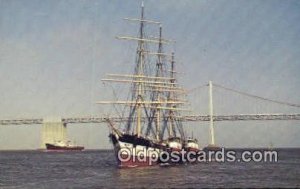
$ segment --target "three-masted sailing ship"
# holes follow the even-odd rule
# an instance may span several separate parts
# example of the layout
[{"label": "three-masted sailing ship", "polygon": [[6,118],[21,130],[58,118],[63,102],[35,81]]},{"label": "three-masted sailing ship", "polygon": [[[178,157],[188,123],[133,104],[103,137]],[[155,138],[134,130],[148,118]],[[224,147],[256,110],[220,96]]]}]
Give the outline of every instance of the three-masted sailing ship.
[{"label": "three-masted sailing ship", "polygon": [[[174,41],[162,38],[162,26],[160,22],[145,19],[144,12],[144,7],[142,3],[141,10],[141,16],[139,19],[131,18],[125,18],[125,20],[135,22],[139,24],[139,29],[138,36],[132,37],[127,36],[117,37],[118,39],[136,41],[137,43],[136,56],[132,74],[107,74],[107,78],[101,80],[104,82],[114,82],[129,85],[130,93],[127,100],[105,101],[97,102],[103,104],[122,105],[124,108],[125,116],[121,118],[124,122],[114,123],[114,119],[106,118],[111,129],[109,136],[113,144],[117,158],[119,167],[130,167],[156,165],[160,162],[159,158],[156,162],[151,162],[150,158],[154,153],[169,152],[176,151],[180,153],[181,150],[192,151],[198,151],[199,147],[196,139],[186,137],[183,128],[181,112],[184,111],[183,106],[187,102],[184,98],[187,92],[178,84],[175,68],[175,57],[174,53],[165,53],[163,46]],[[154,25],[158,30],[158,37],[150,37],[145,30],[145,25]],[[145,156],[141,162],[137,157],[141,151],[146,152],[140,156]],[[151,50],[151,45],[158,49],[155,51]],[[121,162],[119,155],[126,160]]]}]

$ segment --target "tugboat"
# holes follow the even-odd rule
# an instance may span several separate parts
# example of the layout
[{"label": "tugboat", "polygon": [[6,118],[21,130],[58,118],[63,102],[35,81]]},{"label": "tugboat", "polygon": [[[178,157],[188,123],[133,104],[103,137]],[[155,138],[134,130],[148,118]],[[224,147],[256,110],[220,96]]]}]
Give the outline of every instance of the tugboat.
[{"label": "tugboat", "polygon": [[203,151],[218,151],[222,150],[222,148],[214,144],[208,144],[207,146],[203,148]]},{"label": "tugboat", "polygon": [[51,144],[52,143],[48,143],[44,144],[46,145],[46,150],[49,151],[80,151],[84,150],[84,147],[83,146],[79,146],[73,145],[72,146],[71,141],[64,142],[62,141],[58,141]]}]

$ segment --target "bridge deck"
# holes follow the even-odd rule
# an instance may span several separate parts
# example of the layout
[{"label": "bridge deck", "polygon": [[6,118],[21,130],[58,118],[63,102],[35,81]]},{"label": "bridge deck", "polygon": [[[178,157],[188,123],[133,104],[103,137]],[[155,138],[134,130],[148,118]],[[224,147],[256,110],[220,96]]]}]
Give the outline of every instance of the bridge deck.
[{"label": "bridge deck", "polygon": [[[245,121],[258,120],[262,121],[271,120],[300,120],[300,114],[241,114],[239,115],[217,115],[213,116],[213,120],[216,121]],[[104,117],[76,117],[72,118],[63,118],[60,120],[64,123],[68,124],[91,123],[101,123],[106,122],[106,118]],[[16,119],[4,120],[0,120],[0,125],[28,125],[43,124],[43,119],[39,118],[40,119]],[[209,115],[193,115],[191,116],[185,116],[181,117],[182,121],[210,121],[210,119]],[[127,120],[126,118],[110,117],[110,119],[114,122],[122,122]]]}]

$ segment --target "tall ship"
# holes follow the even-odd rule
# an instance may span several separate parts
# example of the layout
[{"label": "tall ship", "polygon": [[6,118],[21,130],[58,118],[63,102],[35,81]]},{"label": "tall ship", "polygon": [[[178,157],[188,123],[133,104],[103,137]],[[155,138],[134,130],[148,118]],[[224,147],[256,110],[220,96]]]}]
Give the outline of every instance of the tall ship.
[{"label": "tall ship", "polygon": [[[186,137],[184,132],[181,114],[185,111],[184,106],[187,102],[185,99],[186,94],[186,90],[179,85],[176,77],[177,73],[175,67],[175,57],[174,53],[166,53],[164,50],[165,45],[174,43],[174,41],[163,38],[162,31],[162,26],[160,22],[146,19],[144,13],[144,6],[142,2],[140,18],[125,18],[126,21],[138,23],[138,36],[120,36],[116,39],[134,41],[138,44],[135,53],[135,59],[131,73],[119,74],[107,74],[105,78],[101,80],[106,83],[112,82],[112,85],[120,83],[128,86],[129,95],[123,100],[100,101],[99,104],[109,104],[115,107],[116,111],[121,115],[117,120],[111,117],[106,118],[110,129],[109,137],[113,145],[119,168],[127,167],[150,166],[163,163],[158,157],[154,162],[152,157],[163,152],[176,152],[181,153],[183,149],[187,151],[191,150],[196,151],[198,147],[197,140]],[[158,35],[155,37],[147,33],[146,28],[156,28]]]}]

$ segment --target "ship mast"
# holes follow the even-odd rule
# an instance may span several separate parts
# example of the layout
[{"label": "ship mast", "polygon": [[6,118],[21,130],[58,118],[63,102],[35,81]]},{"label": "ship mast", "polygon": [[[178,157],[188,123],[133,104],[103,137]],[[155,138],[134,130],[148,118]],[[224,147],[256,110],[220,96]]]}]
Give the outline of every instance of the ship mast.
[{"label": "ship mast", "polygon": [[[140,31],[140,36],[139,36],[141,40],[139,40],[138,54],[138,63],[137,67],[138,71],[137,75],[140,76],[144,76],[143,65],[144,67],[144,40],[143,42],[144,37],[143,32],[144,34],[144,21],[143,23],[144,17],[144,5],[142,1],[141,10],[142,8],[141,12]],[[143,83],[141,82],[138,83],[137,98],[137,118],[136,135],[139,137],[141,133],[141,113],[142,109],[141,105],[143,90]],[[139,78],[139,81],[142,81],[142,78]]]},{"label": "ship mast", "polygon": [[[159,29],[159,41],[158,56],[158,60],[156,66],[157,64],[157,70],[156,77],[163,77],[162,59],[162,27],[160,24]],[[160,138],[160,124],[161,118],[160,120],[161,114],[161,110],[159,109],[156,110],[157,115],[156,122],[156,139],[159,140]],[[161,101],[161,93],[162,92],[158,91],[157,96],[157,101]],[[161,104],[158,104],[158,108],[160,105]]]},{"label": "ship mast", "polygon": [[[176,133],[174,125],[174,114],[173,110],[169,110],[169,130],[168,128],[169,132],[169,137],[177,136],[176,135]],[[171,78],[170,82],[174,88],[175,86],[175,64],[174,53],[173,51],[171,58],[171,65],[170,76],[172,79]],[[175,97],[174,92],[170,92],[169,95],[169,100],[174,100]],[[176,105],[172,105],[172,108],[176,109]]]},{"label": "ship mast", "polygon": [[[173,111],[171,110],[169,110],[170,118],[171,119],[169,131],[169,136],[172,137],[170,136],[175,136],[176,134],[175,130],[174,129],[174,124]],[[174,75],[175,69],[174,53],[173,51],[171,61],[171,74],[170,74],[172,79],[171,82],[174,87],[175,79]],[[170,92],[170,97],[171,99],[174,98],[173,92]],[[173,108],[176,108],[176,106],[173,106]]]},{"label": "ship mast", "polygon": [[[145,19],[144,14],[144,6],[142,2],[141,9],[141,14],[139,19],[133,18],[125,18],[125,20],[131,21],[139,23],[139,31],[137,36],[117,36],[117,39],[137,41],[138,45],[137,45],[135,65],[133,74],[106,74],[109,77],[101,80],[105,82],[116,82],[126,84],[126,83],[131,85],[130,92],[130,99],[125,100],[107,101],[98,101],[99,104],[105,104],[124,105],[129,107],[128,118],[125,128],[126,134],[133,134],[138,137],[142,137],[142,126],[148,125],[145,134],[146,138],[152,130],[152,136],[157,140],[162,140],[163,134],[165,127],[161,128],[161,121],[165,119],[169,110],[182,111],[173,104],[184,104],[185,101],[167,97],[171,93],[185,93],[185,90],[177,85],[174,78],[166,74],[166,68],[171,67],[165,63],[165,57],[171,55],[169,54],[163,53],[163,44],[167,44],[173,41],[162,38],[162,27],[160,22]],[[145,24],[150,24],[159,25],[159,37],[150,37],[145,35]],[[158,52],[151,52],[148,46],[150,43],[158,44]],[[149,55],[153,55],[157,56],[156,64],[151,64],[151,60]],[[176,121],[175,117],[172,121]]]},{"label": "ship mast", "polygon": [[[166,122],[165,127],[169,128],[168,129],[168,134],[170,138],[173,137],[177,137],[177,131],[178,131],[181,138],[183,139],[185,138],[185,134],[184,134],[182,122],[181,117],[179,111],[185,111],[185,109],[182,109],[178,108],[178,105],[186,104],[184,103],[180,103],[182,104],[176,103],[178,104],[173,103],[175,104],[169,104],[170,109],[168,111],[166,117]],[[176,81],[176,74],[177,72],[175,70],[175,60],[174,51],[171,56],[171,60],[170,81],[170,85],[175,88],[178,87],[178,83]],[[168,93],[167,100],[168,101],[180,101],[184,102],[186,101],[182,99],[180,100],[178,99],[180,92],[178,91],[171,91]],[[180,94],[184,94],[186,93],[182,93]]]}]

